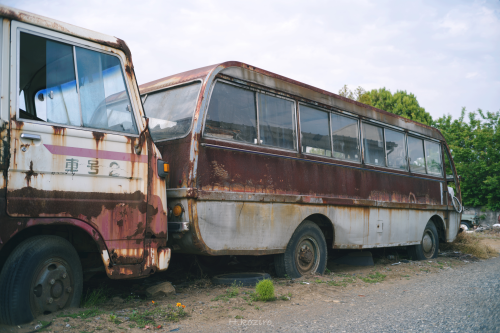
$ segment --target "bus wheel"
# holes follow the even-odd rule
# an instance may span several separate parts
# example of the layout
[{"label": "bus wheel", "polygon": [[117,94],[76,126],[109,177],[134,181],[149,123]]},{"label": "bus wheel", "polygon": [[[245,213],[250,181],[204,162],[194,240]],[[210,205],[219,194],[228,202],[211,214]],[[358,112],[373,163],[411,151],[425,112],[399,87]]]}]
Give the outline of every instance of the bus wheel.
[{"label": "bus wheel", "polygon": [[439,242],[438,233],[436,228],[433,222],[429,221],[427,224],[422,237],[421,243],[417,245],[411,246],[408,249],[408,253],[410,257],[414,260],[424,260],[429,259],[436,258],[438,253],[439,247]]},{"label": "bus wheel", "polygon": [[276,255],[274,260],[276,273],[280,277],[298,278],[304,275],[316,273],[322,274],[325,270],[327,259],[327,248],[324,236],[320,228],[315,223],[308,221],[303,221],[295,231],[290,240],[287,246],[285,253]]},{"label": "bus wheel", "polygon": [[0,275],[0,322],[11,325],[16,325],[28,322],[40,315],[52,313],[68,307],[78,307],[83,287],[83,278],[82,269],[79,257],[73,246],[65,239],[55,236],[37,236],[26,240],[17,246],[7,260]]},{"label": "bus wheel", "polygon": [[462,231],[468,231],[466,230],[472,229],[472,228],[471,224],[467,221],[461,221],[460,227],[464,230]]}]

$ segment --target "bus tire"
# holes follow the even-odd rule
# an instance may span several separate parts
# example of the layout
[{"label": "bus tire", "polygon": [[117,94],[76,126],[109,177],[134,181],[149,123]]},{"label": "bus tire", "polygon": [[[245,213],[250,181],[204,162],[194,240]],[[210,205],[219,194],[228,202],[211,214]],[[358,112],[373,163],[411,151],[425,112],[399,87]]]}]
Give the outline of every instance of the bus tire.
[{"label": "bus tire", "polygon": [[[461,225],[460,225],[463,230],[466,231],[470,229],[472,229],[472,225],[467,221],[461,221]],[[462,227],[466,226],[465,227],[465,228]]]},{"label": "bus tire", "polygon": [[293,234],[286,248],[285,253],[276,255],[274,259],[276,274],[280,277],[298,278],[304,275],[316,273],[323,274],[326,267],[327,259],[327,248],[324,236],[320,228],[314,223],[310,221],[304,221],[297,228]]},{"label": "bus tire", "polygon": [[38,236],[25,240],[16,247],[7,260],[0,274],[0,322],[9,325],[16,325],[28,322],[40,315],[56,312],[64,308],[79,306],[83,285],[83,277],[80,259],[75,249],[66,239],[56,236],[44,235],[46,236]]},{"label": "bus tire", "polygon": [[439,239],[437,230],[433,222],[429,221],[426,226],[420,244],[408,247],[408,254],[412,260],[424,260],[436,258],[439,250]]}]

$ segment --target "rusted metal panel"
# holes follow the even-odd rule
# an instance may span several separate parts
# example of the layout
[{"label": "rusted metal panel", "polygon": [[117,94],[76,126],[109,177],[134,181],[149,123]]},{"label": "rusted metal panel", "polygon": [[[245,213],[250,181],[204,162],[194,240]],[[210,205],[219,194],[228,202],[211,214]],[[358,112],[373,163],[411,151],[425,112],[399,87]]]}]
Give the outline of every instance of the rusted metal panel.
[{"label": "rusted metal panel", "polygon": [[426,223],[415,223],[415,221],[428,221],[435,216],[443,217],[445,212],[434,210],[422,210],[375,208],[353,206],[349,207],[328,205],[229,201],[207,201],[197,200],[193,202],[196,212],[191,218],[194,229],[182,236],[186,238],[193,238],[187,245],[182,239],[180,241],[170,240],[174,244],[178,245],[177,251],[184,252],[193,252],[194,248],[199,252],[213,255],[234,254],[268,254],[284,252],[291,236],[297,227],[302,221],[315,214],[320,214],[328,218],[334,226],[334,239],[332,244],[334,248],[367,248],[416,244],[420,241]]}]

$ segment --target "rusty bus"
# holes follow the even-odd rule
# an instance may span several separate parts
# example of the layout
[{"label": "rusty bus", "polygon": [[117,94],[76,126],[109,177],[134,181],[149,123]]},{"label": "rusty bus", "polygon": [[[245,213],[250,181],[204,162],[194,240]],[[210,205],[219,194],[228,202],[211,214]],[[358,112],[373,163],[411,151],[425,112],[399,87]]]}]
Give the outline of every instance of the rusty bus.
[{"label": "rusty bus", "polygon": [[167,192],[169,212],[169,246],[173,252],[214,256],[223,255],[273,255],[277,275],[295,277],[308,273],[325,271],[327,249],[362,249],[380,247],[407,246],[413,259],[435,258],[440,242],[452,242],[459,229],[460,213],[454,210],[447,185],[451,182],[456,184],[458,199],[460,190],[452,159],[444,138],[436,129],[241,62],[226,62],[171,76],[141,85],[140,89],[152,137],[171,170]]},{"label": "rusty bus", "polygon": [[166,181],[169,167],[164,163],[148,132],[129,50],[125,42],[120,39],[12,8],[0,6],[0,89],[1,93],[0,112],[0,166],[2,170],[0,204],[0,322],[10,324],[26,322],[41,314],[50,313],[66,307],[79,305],[84,277],[101,270],[113,279],[145,277],[168,268],[171,250],[167,247]]}]

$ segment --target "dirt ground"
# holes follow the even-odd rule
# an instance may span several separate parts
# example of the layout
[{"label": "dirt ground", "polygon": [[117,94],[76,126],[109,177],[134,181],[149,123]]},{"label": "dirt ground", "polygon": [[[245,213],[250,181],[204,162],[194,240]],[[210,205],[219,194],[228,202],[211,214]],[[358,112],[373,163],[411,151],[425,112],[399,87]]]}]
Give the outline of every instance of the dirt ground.
[{"label": "dirt ground", "polygon": [[[189,257],[184,257],[172,262],[168,272],[157,274],[143,280],[113,281],[103,276],[96,276],[85,284],[84,301],[87,307],[68,310],[40,317],[30,323],[16,327],[10,326],[0,327],[0,332],[142,332],[146,330],[153,332],[164,332],[189,331],[201,325],[227,323],[228,318],[262,320],[266,313],[280,311],[280,308],[307,304],[312,302],[345,303],[343,294],[356,290],[361,298],[365,289],[372,289],[383,284],[408,284],[414,279],[424,279],[428,276],[450,269],[455,269],[479,260],[471,256],[452,252],[441,252],[437,259],[422,261],[405,260],[406,250],[401,248],[372,250],[375,266],[352,266],[335,264],[332,259],[349,253],[340,251],[331,252],[325,275],[306,276],[295,280],[274,278],[276,301],[266,302],[251,300],[255,287],[213,286],[209,278],[215,274],[238,271],[254,271],[267,272],[274,276],[271,258],[258,258],[252,257],[247,260],[230,258],[215,269],[208,269],[212,266]],[[148,287],[165,281],[172,281],[177,293],[162,297],[146,298],[145,291]],[[500,236],[483,236],[480,241],[495,248],[500,252]]]}]

